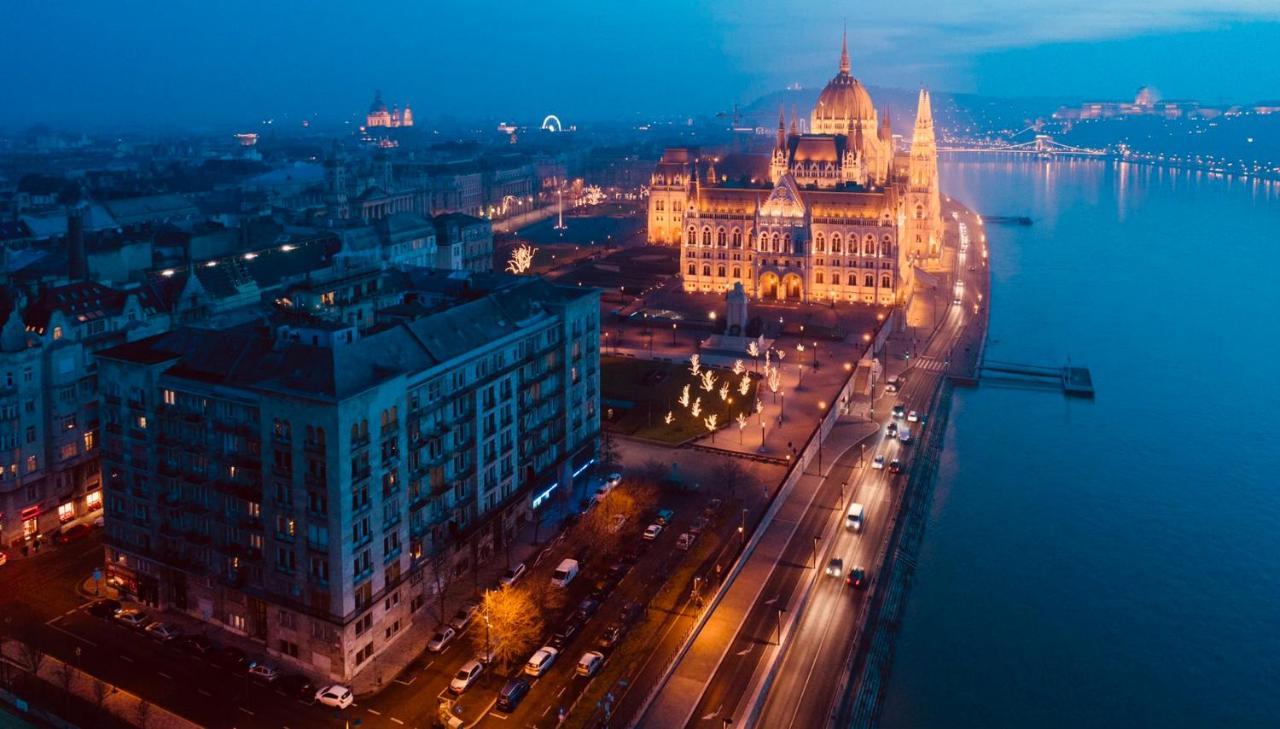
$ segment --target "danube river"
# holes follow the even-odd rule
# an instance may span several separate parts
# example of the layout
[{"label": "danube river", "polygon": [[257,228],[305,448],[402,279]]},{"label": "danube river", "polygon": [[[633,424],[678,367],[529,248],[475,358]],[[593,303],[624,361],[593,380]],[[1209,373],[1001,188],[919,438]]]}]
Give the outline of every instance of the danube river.
[{"label": "danube river", "polygon": [[991,386],[956,392],[923,549],[904,615],[881,720],[884,727],[1149,727],[1280,726],[1280,282],[1280,185],[1099,161],[996,161],[947,162],[941,170],[945,191],[984,215],[1030,215],[1030,227],[989,225],[993,297],[987,358],[1042,364],[1081,364],[1092,369],[1096,401],[1067,400],[1059,393]]}]

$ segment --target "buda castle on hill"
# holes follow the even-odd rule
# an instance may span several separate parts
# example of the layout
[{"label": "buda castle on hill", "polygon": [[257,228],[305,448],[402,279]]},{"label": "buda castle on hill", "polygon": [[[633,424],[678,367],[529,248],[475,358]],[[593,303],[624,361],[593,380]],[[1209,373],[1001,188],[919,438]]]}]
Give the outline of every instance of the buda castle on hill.
[{"label": "buda castle on hill", "polygon": [[742,175],[720,174],[735,160],[700,156],[695,149],[668,148],[652,174],[648,215],[648,242],[681,246],[680,272],[686,292],[726,292],[740,281],[748,294],[759,299],[814,302],[833,301],[891,305],[907,301],[915,269],[938,262],[943,232],[934,132],[929,93],[921,89],[910,153],[895,151],[887,113],[879,115],[865,87],[851,75],[847,44],[843,42],[838,74],[822,90],[809,119],[810,133],[798,134],[794,115],[789,132],[780,112],[775,145],[765,170],[763,160]]}]

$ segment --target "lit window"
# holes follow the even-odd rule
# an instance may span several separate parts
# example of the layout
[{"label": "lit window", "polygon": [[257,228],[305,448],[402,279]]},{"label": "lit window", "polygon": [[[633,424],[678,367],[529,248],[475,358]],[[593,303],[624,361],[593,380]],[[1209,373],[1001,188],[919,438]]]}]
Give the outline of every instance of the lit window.
[{"label": "lit window", "polygon": [[176,404],[176,394],[173,390],[165,389],[163,392],[163,402],[167,405],[172,405]]},{"label": "lit window", "polygon": [[53,340],[59,340],[62,338],[63,334],[62,328],[59,326],[53,328]]},{"label": "lit window", "polygon": [[100,509],[102,506],[102,494],[101,490],[97,490],[87,493],[85,500],[86,508],[91,511]]},{"label": "lit window", "polygon": [[58,505],[58,517],[60,522],[63,523],[73,520],[75,516],[74,504],[71,502],[66,502]]}]

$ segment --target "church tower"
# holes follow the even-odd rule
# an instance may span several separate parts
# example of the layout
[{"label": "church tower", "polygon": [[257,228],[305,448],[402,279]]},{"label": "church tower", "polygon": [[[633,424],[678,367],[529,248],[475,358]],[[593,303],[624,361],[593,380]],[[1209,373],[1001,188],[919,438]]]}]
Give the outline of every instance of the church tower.
[{"label": "church tower", "polygon": [[784,112],[780,106],[775,148],[771,162],[770,171],[770,181],[776,185],[783,175],[787,173],[787,163],[788,145]]},{"label": "church tower", "polygon": [[906,208],[907,226],[907,252],[909,256],[918,259],[940,256],[942,232],[940,193],[938,183],[936,144],[929,91],[921,89],[919,96],[917,115],[913,133],[908,171],[907,202]]}]

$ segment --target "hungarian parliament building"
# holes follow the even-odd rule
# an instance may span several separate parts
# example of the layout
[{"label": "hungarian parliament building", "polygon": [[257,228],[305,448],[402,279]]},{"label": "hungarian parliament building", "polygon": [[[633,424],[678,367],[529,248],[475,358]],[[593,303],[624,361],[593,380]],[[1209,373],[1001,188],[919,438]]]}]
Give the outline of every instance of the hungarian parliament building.
[{"label": "hungarian parliament building", "polygon": [[865,87],[851,75],[847,45],[843,43],[838,74],[824,87],[810,116],[808,133],[798,133],[794,114],[789,132],[780,112],[776,141],[766,167],[761,155],[705,156],[690,148],[667,148],[652,175],[648,211],[648,242],[681,246],[680,274],[685,292],[727,292],[739,281],[749,295],[758,299],[813,302],[856,302],[879,305],[903,304],[909,297],[914,270],[938,263],[943,232],[934,129],[929,94],[921,89],[909,153],[895,151],[888,112],[879,115]]}]

